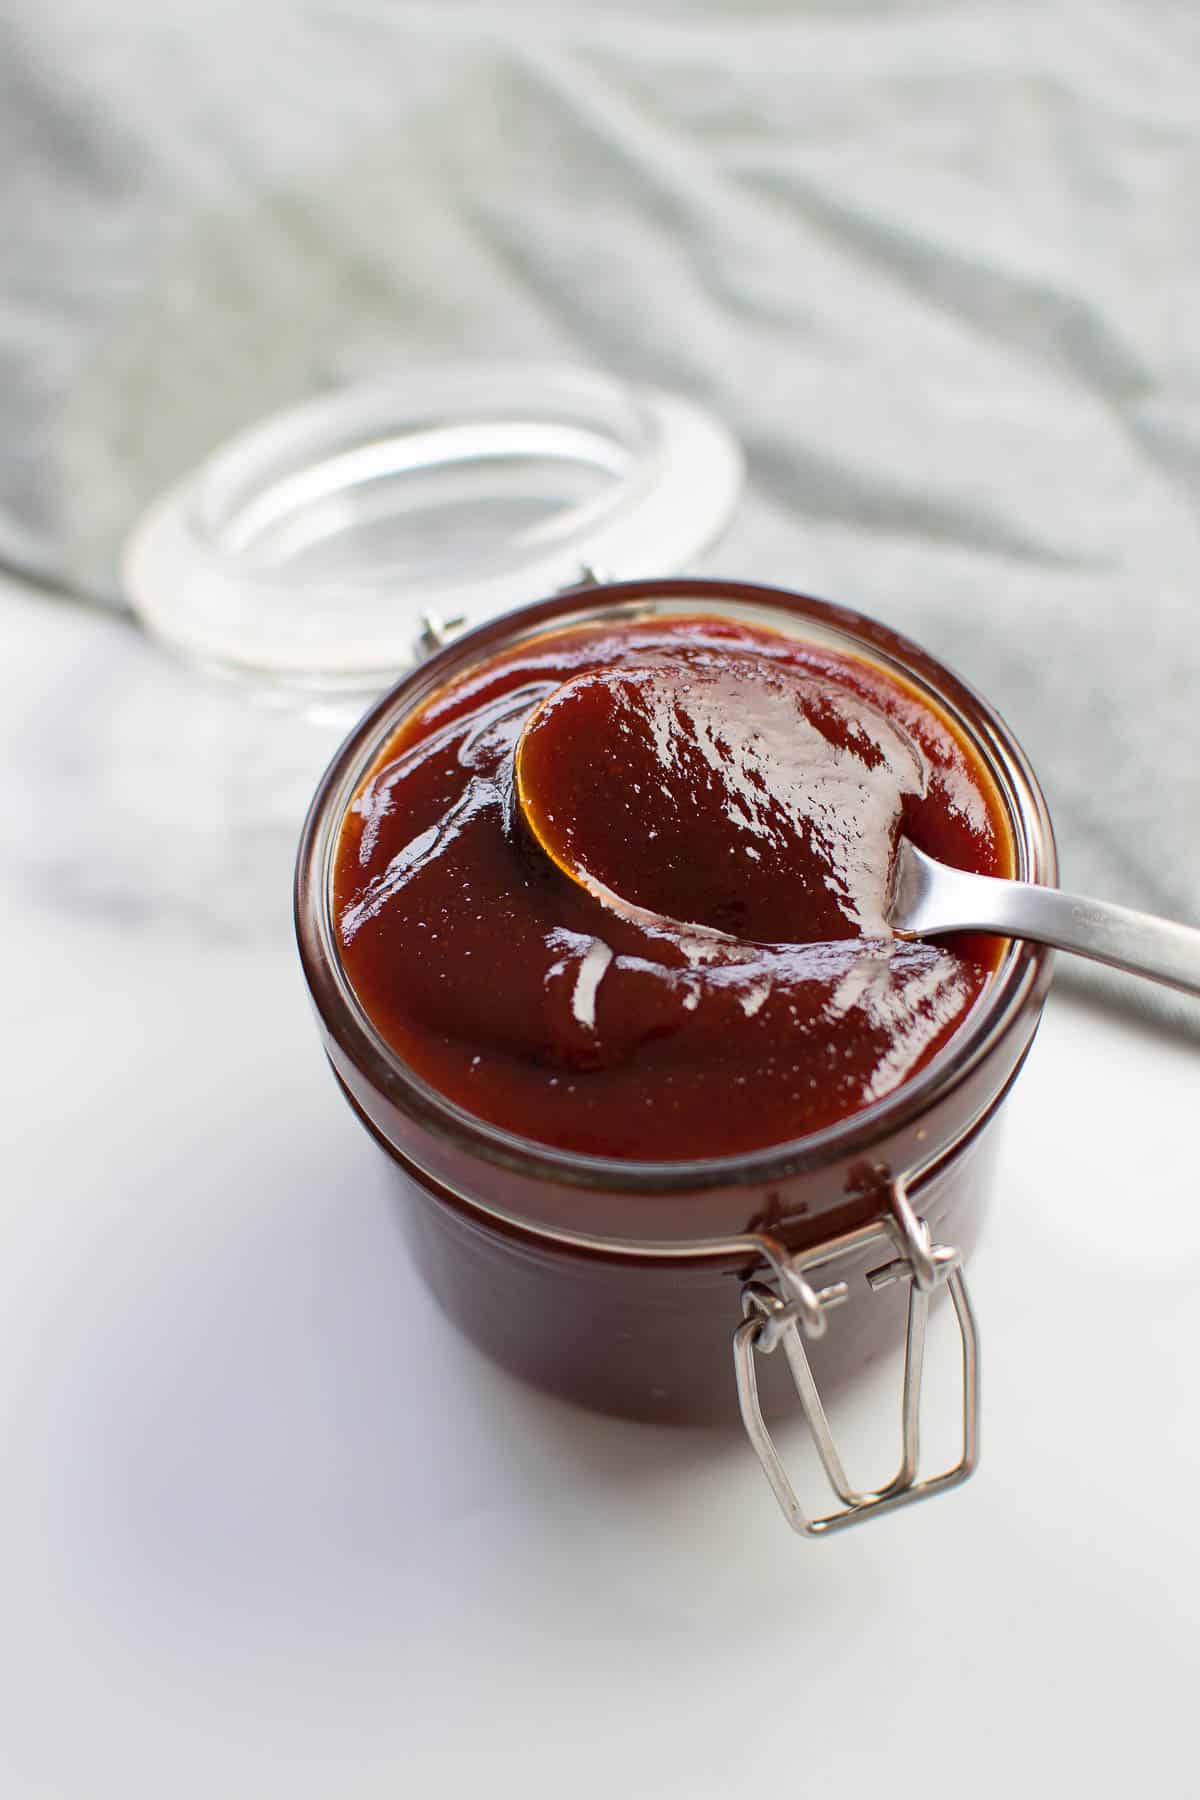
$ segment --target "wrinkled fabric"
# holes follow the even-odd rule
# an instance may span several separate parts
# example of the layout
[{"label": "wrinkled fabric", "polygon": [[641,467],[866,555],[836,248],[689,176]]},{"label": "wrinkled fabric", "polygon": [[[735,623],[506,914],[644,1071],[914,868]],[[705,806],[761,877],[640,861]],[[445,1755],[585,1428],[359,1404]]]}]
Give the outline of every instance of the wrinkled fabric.
[{"label": "wrinkled fabric", "polygon": [[235,428],[331,382],[471,354],[578,360],[694,394],[728,421],[749,453],[750,489],[734,527],[705,568],[821,593],[872,613],[917,637],[993,699],[1022,739],[1049,793],[1070,885],[1200,921],[1200,99],[1200,23],[1168,3],[973,4],[339,5],[150,7],[147,0],[58,0],[0,25],[0,397],[0,559],[48,586],[119,606],[118,545],[146,502]]}]

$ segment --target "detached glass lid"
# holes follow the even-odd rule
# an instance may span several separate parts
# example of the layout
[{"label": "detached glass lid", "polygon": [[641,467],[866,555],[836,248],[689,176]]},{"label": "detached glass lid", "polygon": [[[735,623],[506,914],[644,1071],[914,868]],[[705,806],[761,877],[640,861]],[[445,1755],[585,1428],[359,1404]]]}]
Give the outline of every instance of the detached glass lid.
[{"label": "detached glass lid", "polygon": [[316,686],[377,688],[410,665],[429,644],[431,621],[470,624],[584,580],[646,577],[681,571],[724,530],[741,490],[742,456],[727,430],[694,403],[658,390],[627,387],[602,374],[570,368],[510,364],[463,366],[391,376],[327,394],[275,416],[233,439],[149,508],[125,546],[124,577],[131,602],[149,631],[178,651],[209,664]]}]

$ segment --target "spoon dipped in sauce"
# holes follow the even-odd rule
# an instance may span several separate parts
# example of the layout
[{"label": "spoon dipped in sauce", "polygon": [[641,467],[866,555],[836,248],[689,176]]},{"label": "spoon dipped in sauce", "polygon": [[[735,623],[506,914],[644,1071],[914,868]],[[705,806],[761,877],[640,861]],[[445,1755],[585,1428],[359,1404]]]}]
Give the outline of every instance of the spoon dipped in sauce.
[{"label": "spoon dipped in sauce", "polygon": [[762,943],[821,942],[851,937],[912,939],[964,931],[1033,939],[1200,996],[1200,930],[1060,890],[958,870],[928,855],[906,836],[906,814],[924,789],[924,762],[903,726],[845,687],[748,658],[725,657],[719,667],[649,664],[590,670],[565,681],[532,710],[515,751],[515,792],[524,823],[544,853],[570,878],[618,914],[711,935]]},{"label": "spoon dipped in sauce", "polygon": [[[339,959],[378,1036],[428,1085],[507,1132],[581,1153],[662,1162],[732,1155],[817,1134],[884,1100],[927,1067],[968,1021],[1008,946],[992,936],[964,934],[951,943],[899,942],[881,909],[898,829],[944,861],[998,876],[1015,872],[1015,846],[1000,791],[966,735],[918,688],[833,643],[809,642],[760,624],[684,610],[668,616],[612,617],[524,638],[438,689],[383,744],[343,817],[332,884]],[[528,824],[515,794],[516,761]]]}]

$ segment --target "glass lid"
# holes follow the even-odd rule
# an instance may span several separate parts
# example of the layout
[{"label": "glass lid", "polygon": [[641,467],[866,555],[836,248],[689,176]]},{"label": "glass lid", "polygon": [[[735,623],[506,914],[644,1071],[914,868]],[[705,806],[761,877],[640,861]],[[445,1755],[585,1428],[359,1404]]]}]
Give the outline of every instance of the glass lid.
[{"label": "glass lid", "polygon": [[211,665],[318,687],[376,689],[417,660],[439,628],[467,625],[589,579],[628,579],[681,572],[722,532],[736,504],[742,479],[742,454],[726,429],[693,402],[656,389],[626,386],[601,373],[564,366],[470,365],[392,375],[325,394],[270,418],[229,441],[150,507],[125,545],[124,580],[131,602],[149,631],[181,653]]}]

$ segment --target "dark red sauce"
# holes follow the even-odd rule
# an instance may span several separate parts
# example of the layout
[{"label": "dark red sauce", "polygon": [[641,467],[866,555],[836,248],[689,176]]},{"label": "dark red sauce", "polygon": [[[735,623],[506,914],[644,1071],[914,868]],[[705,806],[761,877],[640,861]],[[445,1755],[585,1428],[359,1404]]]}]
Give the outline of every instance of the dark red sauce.
[{"label": "dark red sauce", "polygon": [[[524,642],[448,685],[400,725],[371,768],[343,822],[335,858],[333,908],[348,979],[378,1031],[415,1073],[470,1112],[522,1136],[591,1154],[669,1160],[728,1154],[801,1137],[873,1103],[918,1072],[963,1021],[993,969],[999,947],[985,939],[905,945],[888,937],[884,910],[896,837],[901,830],[935,857],[986,873],[1011,874],[1011,849],[996,788],[948,718],[883,668],[824,646],[716,618],[692,617],[582,626]],[[519,777],[528,824],[517,801],[513,756],[525,722]]]}]

